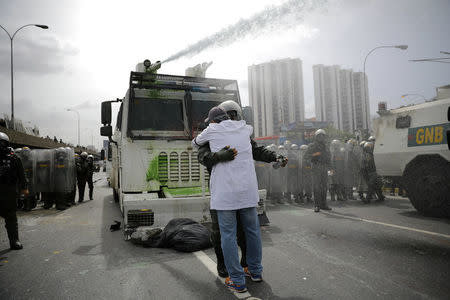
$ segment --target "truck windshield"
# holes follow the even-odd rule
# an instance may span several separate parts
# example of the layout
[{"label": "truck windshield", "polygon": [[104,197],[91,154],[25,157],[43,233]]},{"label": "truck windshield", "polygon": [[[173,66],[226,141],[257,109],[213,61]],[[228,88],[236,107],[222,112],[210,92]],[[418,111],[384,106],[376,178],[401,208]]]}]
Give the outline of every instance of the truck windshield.
[{"label": "truck windshield", "polygon": [[[130,99],[129,110],[129,124],[128,129],[132,138],[144,138],[148,137],[157,138],[169,137],[174,138],[185,138],[189,139],[191,134],[195,132],[203,129],[204,120],[207,116],[210,109],[227,100],[232,100],[238,103],[240,101],[236,83],[218,87],[209,85],[205,83],[188,83],[184,82],[185,89],[181,89],[173,83],[168,84],[162,89],[134,88]],[[156,82],[163,85],[164,81]],[[172,84],[175,88],[171,89]]]},{"label": "truck windshield", "polygon": [[140,131],[184,131],[182,98],[183,99],[184,92],[175,92],[155,91],[135,90],[135,95],[130,104],[130,120],[129,129],[135,133],[133,135],[139,134]]},{"label": "truck windshield", "polygon": [[192,94],[192,126],[195,131],[198,131],[202,126],[204,122],[208,115],[209,110],[213,107],[218,105],[223,102],[228,100],[232,100],[237,102],[236,94],[231,93],[229,94],[204,93],[194,92]]}]

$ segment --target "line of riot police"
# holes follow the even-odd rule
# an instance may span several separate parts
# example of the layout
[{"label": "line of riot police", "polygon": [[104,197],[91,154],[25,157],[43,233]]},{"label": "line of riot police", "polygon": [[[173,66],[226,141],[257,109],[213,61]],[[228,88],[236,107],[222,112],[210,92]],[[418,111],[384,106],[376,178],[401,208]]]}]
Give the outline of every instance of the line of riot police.
[{"label": "line of riot police", "polygon": [[267,189],[268,197],[274,203],[282,203],[286,202],[299,204],[310,203],[313,198],[315,211],[330,209],[327,204],[327,190],[329,190],[331,201],[345,201],[349,199],[355,199],[353,192],[355,186],[361,200],[366,203],[370,203],[375,193],[379,201],[383,201],[384,197],[381,191],[381,179],[377,176],[373,156],[373,137],[367,142],[363,141],[359,147],[355,138],[344,142],[335,139],[328,143],[326,132],[322,129],[318,129],[314,136],[314,140],[311,144],[299,146],[288,141],[279,146],[271,144],[267,148],[287,157],[289,162],[286,168],[275,169],[268,165],[255,162],[255,167],[258,179],[259,189]]},{"label": "line of riot police", "polygon": [[87,182],[89,189],[89,194],[91,201],[93,198],[93,182],[92,178],[94,169],[93,156],[84,152],[79,155],[75,153],[73,149],[69,147],[65,148],[62,147],[54,149],[31,149],[25,147],[14,150],[15,154],[22,162],[29,192],[27,196],[23,196],[18,199],[18,208],[29,211],[37,206],[38,200],[42,200],[44,209],[51,209],[54,205],[57,210],[63,210],[75,204],[76,190],[78,182],[79,196],[79,202],[84,201],[84,191]]}]

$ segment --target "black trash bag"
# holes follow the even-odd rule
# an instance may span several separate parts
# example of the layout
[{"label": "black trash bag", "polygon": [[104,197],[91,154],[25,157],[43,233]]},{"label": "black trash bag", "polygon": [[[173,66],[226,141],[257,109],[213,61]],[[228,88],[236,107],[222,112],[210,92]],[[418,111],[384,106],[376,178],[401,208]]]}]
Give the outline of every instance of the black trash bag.
[{"label": "black trash bag", "polygon": [[179,219],[174,219],[169,222],[161,233],[156,234],[145,240],[142,240],[142,244],[146,247],[173,248],[178,251],[187,252],[192,252],[212,247],[210,239],[210,231],[204,226],[191,219],[185,218],[177,218]]},{"label": "black trash bag", "polygon": [[195,224],[184,225],[177,233],[172,236],[170,243],[175,250],[183,252],[193,252],[201,250],[208,248],[212,246],[210,239],[210,233],[208,229],[201,224],[197,223]]}]

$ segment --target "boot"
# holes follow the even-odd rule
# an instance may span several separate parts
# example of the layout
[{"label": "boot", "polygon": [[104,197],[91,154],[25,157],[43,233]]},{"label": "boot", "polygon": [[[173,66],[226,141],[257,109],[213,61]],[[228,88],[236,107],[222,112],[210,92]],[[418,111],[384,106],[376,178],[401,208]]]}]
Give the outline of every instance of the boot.
[{"label": "boot", "polygon": [[223,253],[221,248],[219,247],[215,247],[215,251],[217,260],[217,271],[219,276],[223,278],[225,278],[229,276],[224,261]]},{"label": "boot", "polygon": [[18,233],[18,225],[17,223],[10,226],[8,226],[7,229],[8,236],[10,243],[10,249],[14,250],[18,250],[23,249],[23,245],[20,243]]},{"label": "boot", "polygon": [[19,240],[15,240],[15,241],[10,242],[10,249],[15,250],[19,250],[23,249],[23,246]]},{"label": "boot", "polygon": [[89,196],[90,200],[93,200],[93,189],[90,189],[89,192]]}]

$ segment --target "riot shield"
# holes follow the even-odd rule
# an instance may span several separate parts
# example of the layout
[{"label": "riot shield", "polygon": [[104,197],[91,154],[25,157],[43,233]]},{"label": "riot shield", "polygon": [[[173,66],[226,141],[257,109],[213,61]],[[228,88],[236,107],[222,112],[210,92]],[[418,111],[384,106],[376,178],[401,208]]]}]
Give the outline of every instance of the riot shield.
[{"label": "riot shield", "polygon": [[311,202],[312,194],[313,183],[312,176],[312,167],[310,159],[305,155],[308,148],[308,146],[306,145],[302,145],[300,151],[301,151],[302,171],[302,188],[301,193],[303,197],[307,202]]},{"label": "riot shield", "polygon": [[71,173],[71,176],[69,176],[70,185],[71,187],[70,192],[71,193],[67,194],[66,201],[67,201],[69,205],[75,203],[76,189],[76,166],[75,153],[73,149],[69,147],[66,147],[65,150],[67,151],[69,158],[68,163],[68,167]]},{"label": "riot shield", "polygon": [[30,195],[34,195],[35,187],[35,176],[34,178],[35,172],[34,155],[35,153],[29,149],[21,149],[23,150],[16,154],[20,159],[22,163],[25,175],[25,177],[27,181],[27,186]]},{"label": "riot shield", "polygon": [[45,150],[40,149],[32,151],[35,152],[35,188],[36,192],[47,193],[52,192],[53,187],[51,182],[52,180],[52,172],[53,166],[52,154],[53,150],[43,149]]},{"label": "riot shield", "polygon": [[299,179],[298,181],[299,175],[299,150],[297,149],[293,149],[292,148],[288,151],[287,178],[287,188],[288,200],[291,194],[296,200],[299,194]]},{"label": "riot shield", "polygon": [[258,185],[258,189],[266,189],[266,180],[264,177],[265,175],[264,164],[263,162],[255,161],[255,170],[257,178]]},{"label": "riot shield", "polygon": [[54,150],[53,155],[53,178],[52,182],[53,186],[53,192],[67,194],[71,192],[73,188],[73,183],[75,179],[73,169],[74,163],[71,162],[74,161],[73,154],[69,151],[64,148],[59,148]]}]

